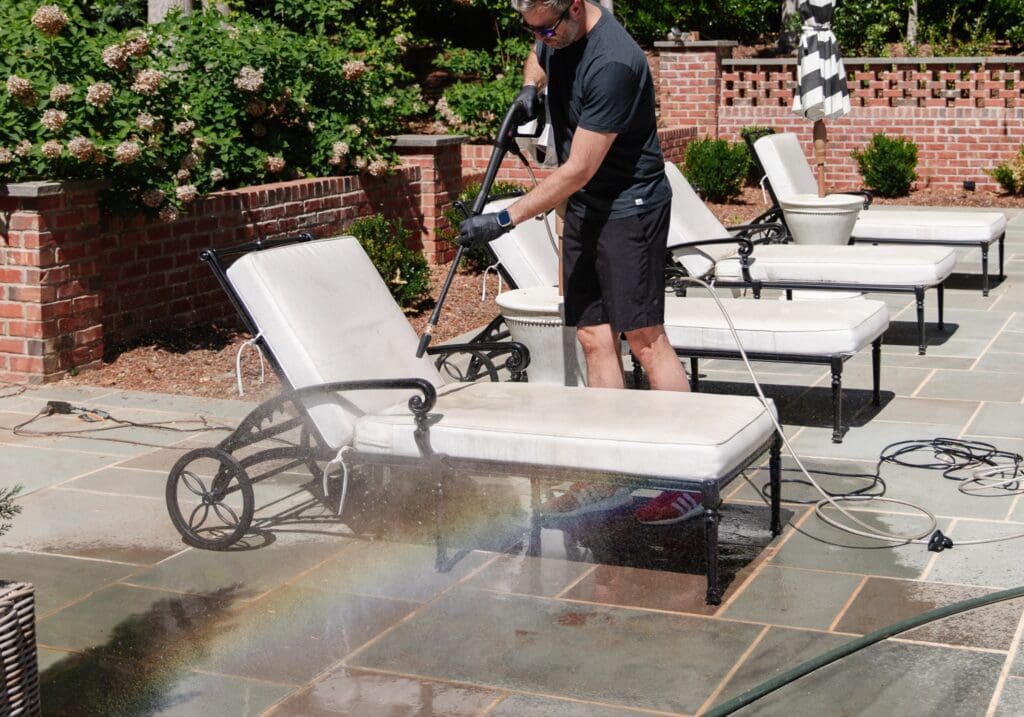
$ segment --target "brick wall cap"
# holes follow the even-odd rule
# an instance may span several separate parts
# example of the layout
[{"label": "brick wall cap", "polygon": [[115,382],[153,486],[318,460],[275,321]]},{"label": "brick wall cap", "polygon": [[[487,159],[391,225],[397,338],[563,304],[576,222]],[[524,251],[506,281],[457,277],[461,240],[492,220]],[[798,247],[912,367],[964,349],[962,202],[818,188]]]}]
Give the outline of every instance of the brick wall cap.
[{"label": "brick wall cap", "polygon": [[463,144],[468,140],[468,136],[459,134],[455,135],[433,135],[403,134],[394,137],[394,148],[398,149],[407,148],[427,148]]},{"label": "brick wall cap", "polygon": [[663,41],[654,41],[654,47],[661,49],[688,49],[737,47],[739,43],[737,41],[719,40],[693,40],[689,41],[669,40]]},{"label": "brick wall cap", "polygon": [[[1016,56],[972,57],[851,57],[842,57],[848,72],[856,70],[861,65],[915,66],[920,65],[926,66],[1008,64],[1024,64],[1024,57]],[[736,58],[723,60],[723,65],[727,67],[759,66],[770,67],[783,67],[798,64],[797,56],[780,58]],[[674,44],[672,43],[655,43],[659,44]]]},{"label": "brick wall cap", "polygon": [[101,188],[108,183],[103,180],[83,180],[61,181],[42,180],[14,183],[0,183],[0,196],[6,196],[24,198],[35,198],[56,195],[84,190],[97,189]]}]

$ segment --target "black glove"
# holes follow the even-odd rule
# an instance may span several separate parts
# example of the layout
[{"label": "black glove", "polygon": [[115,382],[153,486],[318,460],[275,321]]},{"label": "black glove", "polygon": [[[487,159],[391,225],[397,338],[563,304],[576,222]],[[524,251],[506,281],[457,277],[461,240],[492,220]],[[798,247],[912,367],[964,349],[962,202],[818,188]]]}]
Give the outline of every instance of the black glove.
[{"label": "black glove", "polygon": [[524,85],[513,102],[513,106],[517,111],[520,123],[525,123],[537,118],[539,115],[541,107],[541,102],[535,85]]},{"label": "black glove", "polygon": [[459,234],[456,242],[461,246],[469,248],[491,242],[501,236],[509,230],[512,226],[502,227],[498,221],[498,213],[487,213],[468,218],[462,221],[459,226]]}]

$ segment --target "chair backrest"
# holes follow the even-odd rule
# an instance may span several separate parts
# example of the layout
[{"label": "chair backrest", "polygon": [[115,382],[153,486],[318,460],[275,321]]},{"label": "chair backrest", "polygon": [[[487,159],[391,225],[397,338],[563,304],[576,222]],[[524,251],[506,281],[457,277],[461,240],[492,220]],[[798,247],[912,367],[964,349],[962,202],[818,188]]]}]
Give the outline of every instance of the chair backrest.
[{"label": "chair backrest", "polygon": [[666,161],[665,171],[672,190],[672,203],[668,247],[675,261],[684,267],[691,276],[702,277],[713,271],[715,263],[738,253],[736,245],[726,244],[696,247],[691,244],[702,240],[730,237],[730,233],[705,204],[676,165]]},{"label": "chair backrest", "polygon": [[754,149],[771,187],[773,197],[776,201],[783,200],[797,194],[818,194],[817,182],[811,167],[796,135],[791,133],[777,133],[764,136],[754,142]]},{"label": "chair backrest", "polygon": [[[444,381],[428,357],[416,358],[418,338],[356,238],[347,236],[277,247],[243,255],[227,271],[228,279],[255,323],[290,384],[297,388],[334,381],[385,378],[424,378],[439,387]],[[308,400],[305,405],[322,438],[334,449],[351,442],[353,421],[363,413],[374,413],[404,399],[393,391],[345,392],[340,401],[333,395]]]},{"label": "chair backrest", "polygon": [[[734,255],[737,250],[735,245],[690,246],[694,242],[706,239],[729,237],[729,233],[695,192],[677,167],[672,162],[666,162],[665,169],[673,193],[668,245],[674,259],[692,276],[703,277],[712,270],[716,262]],[[558,259],[557,236],[553,231],[554,215],[549,212],[544,220],[529,219],[490,244],[491,249],[517,288],[547,287],[558,285]],[[490,202],[484,211],[497,211],[515,202],[514,198]],[[549,235],[544,225],[545,220],[552,231]]]},{"label": "chair backrest", "polygon": [[[558,238],[554,230],[554,213],[550,212],[542,219],[534,217],[519,224],[508,233],[490,243],[491,250],[516,288],[549,287],[559,285]],[[515,202],[516,197],[492,202],[485,207],[484,212],[499,211]]]}]

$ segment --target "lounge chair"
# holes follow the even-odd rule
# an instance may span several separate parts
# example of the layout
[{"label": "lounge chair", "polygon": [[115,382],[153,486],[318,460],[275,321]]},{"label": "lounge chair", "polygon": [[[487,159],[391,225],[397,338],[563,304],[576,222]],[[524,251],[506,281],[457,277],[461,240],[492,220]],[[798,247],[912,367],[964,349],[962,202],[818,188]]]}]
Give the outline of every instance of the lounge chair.
[{"label": "lounge chair", "polygon": [[690,276],[707,279],[720,286],[750,288],[757,299],[764,288],[778,288],[789,292],[802,289],[853,292],[913,292],[916,301],[919,354],[926,353],[927,340],[924,313],[924,297],[927,289],[936,288],[938,309],[938,329],[943,330],[943,283],[953,270],[956,259],[955,250],[941,247],[798,245],[782,243],[756,243],[742,237],[729,238],[730,233],[707,207],[675,166],[667,162],[666,169],[673,191],[669,246],[672,266]]},{"label": "lounge chair", "polygon": [[[909,209],[879,210],[869,209],[870,199],[853,226],[850,243],[930,245],[957,247],[977,246],[981,251],[982,292],[985,297],[989,295],[989,249],[993,243],[998,242],[999,279],[1004,277],[1004,246],[1007,221],[1004,213]],[[780,202],[795,198],[803,203],[812,202],[817,198],[817,183],[797,136],[791,133],[773,133],[762,136],[752,143],[754,154],[767,179],[767,188],[774,204],[772,217],[785,221]]]},{"label": "lounge chair", "polygon": [[[446,383],[429,357],[416,358],[417,337],[358,242],[350,236],[327,240],[282,244],[244,254],[225,270],[218,252],[205,252],[226,291],[271,358],[288,390],[257,408],[218,447],[193,450],[176,463],[168,479],[167,498],[172,521],[188,543],[209,548],[225,548],[247,532],[253,513],[251,469],[264,457],[300,459],[316,473],[319,459],[341,464],[344,477],[361,467],[397,464],[424,468],[425,490],[444,491],[450,471],[503,472],[535,480],[532,538],[540,539],[537,481],[543,478],[601,480],[645,488],[699,491],[704,499],[708,603],[719,603],[717,547],[721,489],[768,450],[773,498],[779,495],[779,444],[773,425],[774,406],[750,397],[559,387],[521,382]],[[252,455],[250,446],[279,433],[268,424],[286,406],[297,415],[285,424],[303,429],[299,446],[274,446]],[[190,464],[213,459],[220,466],[214,471],[195,471]],[[771,507],[771,531],[781,531],[778,500]],[[224,506],[229,493],[241,494],[241,509]]]},{"label": "lounge chair", "polygon": [[[745,352],[751,360],[826,364],[830,366],[833,410],[833,442],[841,442],[844,431],[842,419],[842,374],[844,362],[869,344],[872,348],[873,382],[872,398],[876,406],[880,403],[880,369],[882,337],[889,324],[888,309],[883,302],[872,300],[814,302],[764,302],[740,298],[721,298],[722,303],[734,324]],[[548,307],[553,316],[557,309],[558,257],[551,220],[550,215],[526,221],[490,244],[500,272],[512,287],[522,290],[516,300],[535,311]],[[672,296],[666,297],[665,328],[671,344],[679,357],[690,357],[691,387],[699,391],[699,358],[739,359],[740,353],[725,317],[713,298]],[[498,210],[515,200],[494,201],[487,210]],[[639,385],[642,370],[634,360],[635,383]],[[506,322],[515,325],[515,320],[506,309]],[[511,298],[504,301],[499,296],[499,304],[511,304]]]}]

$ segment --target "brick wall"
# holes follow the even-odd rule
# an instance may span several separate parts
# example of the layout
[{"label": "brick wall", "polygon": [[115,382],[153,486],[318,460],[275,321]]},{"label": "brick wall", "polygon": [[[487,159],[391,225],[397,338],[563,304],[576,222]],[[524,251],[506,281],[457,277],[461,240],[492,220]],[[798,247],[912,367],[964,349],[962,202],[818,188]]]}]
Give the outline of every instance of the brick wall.
[{"label": "brick wall", "polygon": [[[831,188],[858,187],[863,181],[850,152],[864,148],[874,133],[908,137],[918,145],[918,187],[960,188],[965,180],[973,180],[979,189],[998,190],[998,186],[985,171],[1016,156],[1024,139],[1024,86],[1021,82],[1022,57],[997,57],[989,58],[846,58],[852,112],[837,120],[826,122],[829,140],[826,161],[826,184]],[[796,81],[796,59],[737,60],[721,59],[721,79],[717,92],[717,136],[738,141],[741,128],[756,124],[799,134],[810,158],[812,154],[812,123],[790,112]],[[663,71],[674,72],[679,84],[661,90],[686,96],[704,94],[689,101],[691,105],[705,107],[712,97],[703,74],[689,75],[681,69],[711,63],[706,48],[674,45],[662,50]]]},{"label": "brick wall", "polygon": [[685,43],[668,42],[655,44],[660,48],[659,79],[659,97],[660,121],[663,126],[695,127],[698,137],[718,136],[718,116],[720,104],[720,81],[722,61],[731,55],[735,42],[717,41],[694,41]]},{"label": "brick wall", "polygon": [[232,245],[257,238],[278,238],[306,229],[319,237],[336,235],[356,218],[378,212],[401,219],[418,236],[424,231],[424,213],[419,205],[420,167],[409,166],[386,178],[337,177],[300,180],[217,193],[196,202],[189,215],[169,224],[137,217],[128,219],[100,214],[98,186],[41,182],[7,185],[0,201],[0,380],[35,383],[56,379],[72,368],[87,368],[101,360],[105,347],[162,329],[236,320],[234,313],[207,267],[198,261],[199,250]]},{"label": "brick wall", "polygon": [[[998,190],[998,184],[983,171],[1010,159],[1018,153],[1024,140],[1024,113],[1020,110],[925,108],[872,108],[861,108],[835,121],[827,121],[826,184],[831,189],[862,187],[863,181],[851,152],[864,149],[874,133],[881,132],[891,136],[901,135],[912,139],[918,146],[917,187],[960,188],[964,180],[974,180],[979,189]],[[723,107],[720,117],[720,137],[738,141],[740,129],[750,125],[770,126],[778,130],[799,134],[809,160],[813,162],[812,124],[783,108]]]},{"label": "brick wall", "polygon": [[0,365],[0,381],[40,383],[47,377],[59,375],[72,366],[89,365],[101,358],[103,347],[102,310],[97,276],[101,265],[98,257],[100,213],[95,201],[97,191],[93,185],[34,182],[10,187],[0,194]]}]

